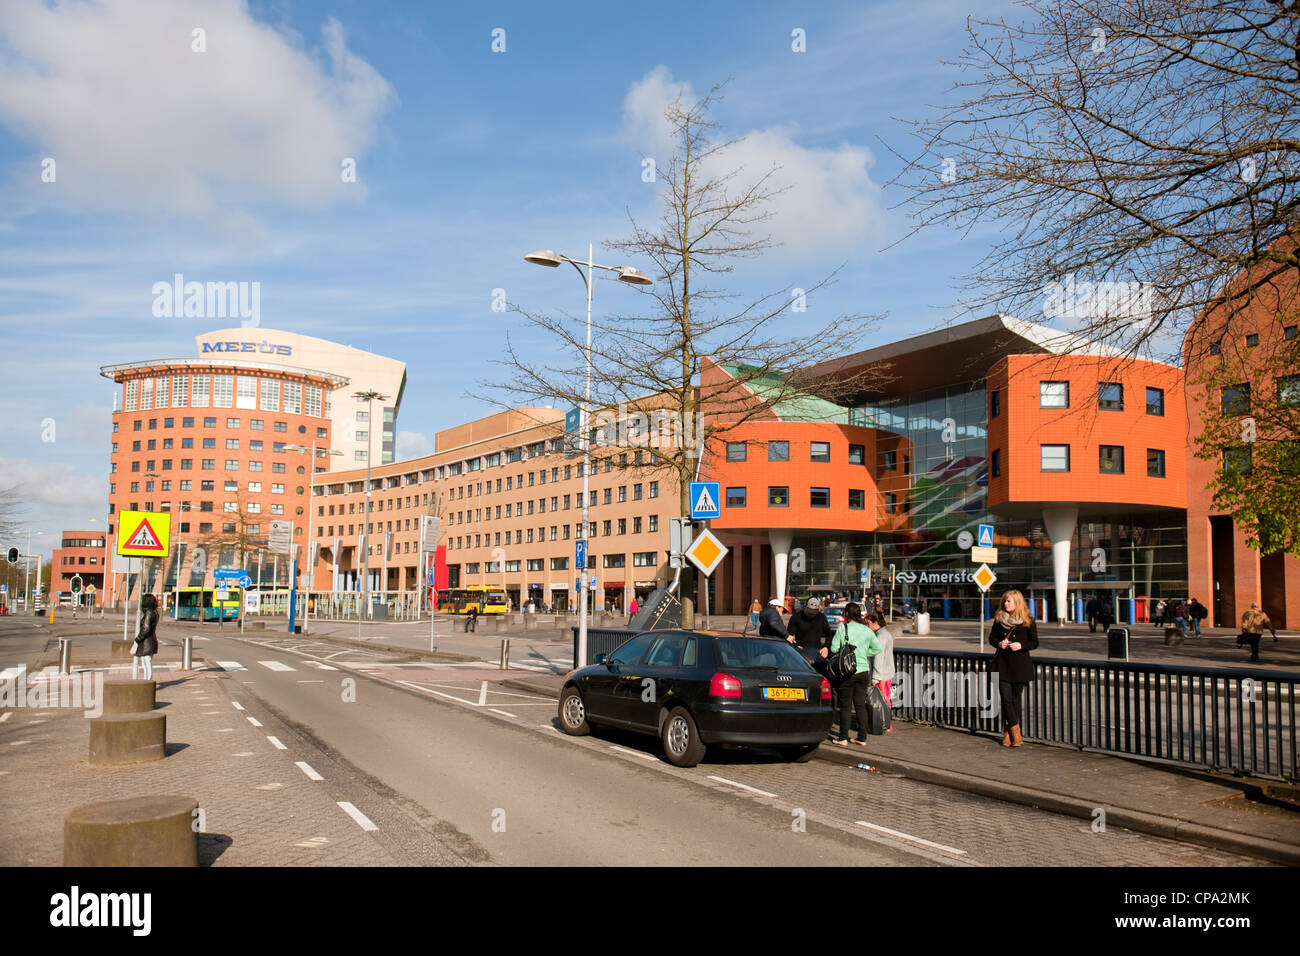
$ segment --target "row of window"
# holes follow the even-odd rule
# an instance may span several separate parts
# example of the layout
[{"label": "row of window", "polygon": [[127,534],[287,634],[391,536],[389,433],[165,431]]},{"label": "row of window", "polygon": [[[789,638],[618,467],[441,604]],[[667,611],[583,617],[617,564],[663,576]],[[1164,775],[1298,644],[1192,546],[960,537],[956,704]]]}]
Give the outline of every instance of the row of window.
[{"label": "row of window", "polygon": [[[1242,383],[1221,389],[1221,411],[1224,416],[1233,416],[1250,414],[1251,406],[1251,387],[1249,383]],[[1277,376],[1275,383],[1278,403],[1282,405],[1300,405],[1300,375]]]},{"label": "row of window", "polygon": [[[1067,444],[1042,444],[1040,448],[1040,468],[1042,472],[1058,473],[1071,472],[1071,446]],[[1125,474],[1125,446],[1100,445],[1099,450],[1099,474]],[[1164,450],[1147,448],[1147,476],[1162,478],[1166,476],[1166,454]],[[1001,449],[994,449],[990,456],[990,477],[1001,478],[1003,470]]]},{"label": "row of window", "polygon": [[[1296,339],[1300,327],[1294,325],[1284,326],[1284,339],[1288,341]],[[1259,334],[1255,333],[1250,333],[1245,336],[1245,345],[1252,348],[1258,346],[1259,342]],[[1222,347],[1221,342],[1215,342],[1210,345],[1209,351],[1211,355],[1217,355],[1221,354]]]},{"label": "row of window", "polygon": [[[148,430],[158,430],[160,419],[132,419],[132,431],[145,430],[146,420]],[[248,430],[265,431],[265,419],[248,419]],[[242,419],[235,417],[227,417],[224,425],[228,429],[240,429]],[[203,417],[202,428],[217,428],[219,419],[217,417]],[[273,431],[284,433],[288,431],[288,423],[283,421],[272,421]],[[197,419],[195,417],[182,417],[181,428],[195,428]],[[176,418],[168,417],[161,419],[163,429],[170,429],[175,427]],[[328,427],[321,426],[316,429],[317,437],[322,438],[328,437]],[[305,434],[308,426],[300,425],[298,429],[300,434]],[[115,434],[118,430],[118,423],[114,421],[113,430]]]},{"label": "row of window", "polygon": [[320,417],[330,417],[329,401],[320,386],[248,375],[208,374],[179,374],[154,378],[136,378],[125,381],[123,411],[189,407],[239,408]]},{"label": "row of window", "polygon": [[[475,575],[481,573],[501,573],[503,569],[501,561],[485,562],[470,562],[462,566],[464,573]],[[658,556],[657,551],[633,553],[633,567],[657,568]],[[627,567],[626,553],[601,555],[601,566],[606,569],[623,569]],[[551,571],[567,571],[569,567],[569,557],[549,558],[549,566]],[[527,571],[532,572],[543,571],[548,559],[526,559]],[[504,571],[508,573],[521,571],[521,560],[504,561]],[[588,555],[587,560],[587,569],[596,569],[596,555]]]},{"label": "row of window", "polygon": [[[769,507],[787,507],[790,501],[789,486],[767,486],[767,502]],[[725,500],[727,508],[742,508],[747,506],[747,487],[727,487],[725,491]],[[815,508],[829,508],[831,504],[831,492],[829,488],[812,486],[809,490],[809,506]],[[847,505],[852,510],[865,510],[865,489],[848,489]]]},{"label": "row of window", "polygon": [[[238,482],[234,480],[226,480],[223,484],[223,490],[229,492],[235,492],[239,491]],[[216,491],[214,480],[200,480],[200,491]],[[193,487],[193,482],[187,479],[177,481],[179,491],[190,491]],[[159,490],[164,492],[172,490],[172,480],[164,480],[159,483]],[[248,491],[261,492],[262,482],[248,482]],[[284,485],[280,483],[272,483],[272,493],[284,493]],[[155,482],[147,480],[144,484],[144,492],[151,492],[155,490]],[[140,482],[131,482],[129,490],[133,493],[140,493]],[[116,483],[110,483],[110,495],[116,495]]]},{"label": "row of window", "polygon": [[[493,481],[489,481],[457,486],[449,489],[449,500],[457,500],[475,496],[476,489],[479,496],[493,493]],[[617,486],[618,502],[627,502],[630,487],[632,500],[639,500],[643,499],[644,483]],[[499,493],[515,490],[513,476],[495,479],[495,491]],[[655,498],[659,497],[659,481],[650,481],[648,485],[648,498]],[[613,487],[604,489],[604,504],[612,503]],[[558,482],[560,470],[558,466],[552,469],[552,482]],[[570,480],[572,466],[565,465],[564,470],[564,480]],[[528,472],[528,487],[534,487],[534,472]],[[541,479],[538,483],[544,485],[546,481],[546,473],[544,469],[539,473]],[[524,476],[520,474],[517,489],[524,489]],[[596,501],[594,489],[591,493],[590,503],[594,505]],[[581,478],[583,465],[579,464],[577,477]],[[581,494],[577,498],[581,503]],[[538,499],[541,503],[546,499]],[[541,510],[546,510],[542,504]],[[552,510],[556,510],[553,503]]]},{"label": "row of window", "polygon": [[[1065,409],[1070,408],[1070,383],[1066,381],[1040,381],[1040,408]],[[1125,407],[1124,388],[1123,383],[1107,382],[1098,382],[1098,407],[1103,410],[1123,411]],[[1165,415],[1165,391],[1159,388],[1145,387],[1145,410],[1148,415],[1161,416]],[[1000,390],[990,390],[990,418],[999,417],[1001,408]]]},{"label": "row of window", "polygon": [[[604,537],[629,534],[629,521],[632,534],[657,533],[659,529],[659,516],[651,515],[645,517],[639,516],[589,523],[589,538],[598,537],[598,524]],[[536,528],[536,538],[532,528],[514,530],[513,544],[518,544],[562,540],[571,540],[571,536],[581,538],[582,524],[550,526],[548,539],[546,526]],[[500,532],[448,537],[448,546],[453,549],[511,544],[511,531]],[[416,530],[411,519],[406,519],[404,528],[402,520],[386,522],[369,523],[364,526],[355,523],[346,525],[346,535],[377,534]],[[336,525],[317,526],[317,538],[333,538],[336,534]],[[345,525],[339,524],[337,534],[343,537]],[[410,551],[413,542],[404,542],[406,552]]]},{"label": "row of window", "polygon": [[[86,565],[87,563],[95,566],[98,562],[97,557],[91,556],[88,563],[85,556],[70,556],[64,555],[60,564],[67,565]],[[104,545],[101,541],[101,547]]]},{"label": "row of window", "polygon": [[[786,440],[771,440],[766,442],[768,462],[790,462],[790,442]],[[831,442],[813,441],[809,443],[809,461],[820,463],[831,463]],[[726,461],[731,462],[747,462],[748,444],[761,444],[757,442],[741,442],[726,442]],[[861,465],[865,464],[865,444],[849,444],[847,458],[848,464]]]},{"label": "row of window", "polygon": [[[141,473],[144,464],[143,472],[153,473],[159,460],[150,459],[143,462],[136,460],[131,462],[130,473]],[[223,471],[241,471],[241,462],[237,459],[225,459]],[[194,459],[180,458],[177,470],[194,470]],[[251,472],[263,472],[263,462],[259,460],[252,460],[247,463],[247,470]],[[216,470],[216,459],[200,459],[200,470]],[[271,472],[277,474],[286,474],[286,468],[284,462],[273,462]],[[161,471],[173,470],[173,459],[161,459]],[[304,466],[297,466],[297,474],[305,474],[306,470]],[[110,472],[116,474],[116,462],[112,462]]]}]

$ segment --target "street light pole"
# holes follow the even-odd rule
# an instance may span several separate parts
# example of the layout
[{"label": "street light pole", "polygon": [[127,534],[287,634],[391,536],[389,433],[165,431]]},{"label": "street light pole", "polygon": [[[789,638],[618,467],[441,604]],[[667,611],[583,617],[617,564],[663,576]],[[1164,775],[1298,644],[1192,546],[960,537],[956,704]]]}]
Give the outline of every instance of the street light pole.
[{"label": "street light pole", "polygon": [[355,393],[354,398],[367,401],[367,468],[366,473],[364,530],[365,550],[362,556],[362,596],[365,606],[367,617],[371,616],[370,591],[368,576],[368,561],[370,545],[372,492],[371,487],[371,470],[373,427],[373,400],[386,401],[387,397],[373,390]]},{"label": "street light pole", "polygon": [[[620,281],[638,285],[651,285],[653,280],[634,268],[598,265],[594,263],[594,246],[590,243],[587,262],[583,263],[549,250],[541,250],[530,253],[524,257],[527,262],[554,268],[566,261],[573,265],[583,279],[586,290],[587,320],[586,332],[584,401],[580,411],[580,438],[583,450],[582,519],[582,538],[589,543],[589,479],[591,468],[589,424],[592,365],[591,358],[592,342],[591,329],[594,268],[617,272]],[[587,568],[578,568],[579,612],[580,616],[576,667],[585,666],[588,642],[588,588]],[[586,265],[586,273],[581,269]]]}]

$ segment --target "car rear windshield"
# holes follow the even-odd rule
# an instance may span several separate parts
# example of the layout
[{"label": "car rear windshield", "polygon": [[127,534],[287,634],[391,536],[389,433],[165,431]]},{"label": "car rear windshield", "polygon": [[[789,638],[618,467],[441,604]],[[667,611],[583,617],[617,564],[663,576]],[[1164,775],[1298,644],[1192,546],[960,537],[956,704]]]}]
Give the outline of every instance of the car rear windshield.
[{"label": "car rear windshield", "polygon": [[783,670],[806,670],[810,668],[806,661],[786,642],[766,639],[737,637],[717,639],[715,645],[719,666],[729,668],[777,668]]}]

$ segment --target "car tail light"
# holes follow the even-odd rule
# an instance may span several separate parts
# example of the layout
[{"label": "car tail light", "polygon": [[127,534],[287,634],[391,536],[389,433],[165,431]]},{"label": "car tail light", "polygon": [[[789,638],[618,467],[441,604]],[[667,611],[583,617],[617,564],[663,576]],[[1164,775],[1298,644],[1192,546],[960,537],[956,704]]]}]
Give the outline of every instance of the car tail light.
[{"label": "car tail light", "polygon": [[719,672],[714,674],[711,681],[709,693],[710,697],[733,698],[741,698],[741,682],[732,675]]},{"label": "car tail light", "polygon": [[821,685],[821,700],[830,700],[832,697],[831,687],[827,679],[823,678]]}]

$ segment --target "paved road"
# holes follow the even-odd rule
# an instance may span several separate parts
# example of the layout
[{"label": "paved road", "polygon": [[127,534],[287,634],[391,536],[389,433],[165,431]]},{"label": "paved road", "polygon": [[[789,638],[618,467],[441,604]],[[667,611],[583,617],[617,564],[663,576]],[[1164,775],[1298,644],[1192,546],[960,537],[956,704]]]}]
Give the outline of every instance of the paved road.
[{"label": "paved road", "polygon": [[761,752],[720,752],[690,771],[668,766],[653,739],[614,733],[571,739],[554,728],[555,701],[486,684],[493,671],[470,664],[433,665],[373,650],[352,650],[303,638],[269,634],[243,640],[211,635],[201,648],[205,658],[223,663],[235,688],[258,697],[296,732],[295,746],[322,751],[384,785],[484,850],[486,858],[504,864],[971,865],[1258,865],[1240,857],[1118,830],[1095,833],[1080,821],[908,780],[816,761],[798,766]]}]

